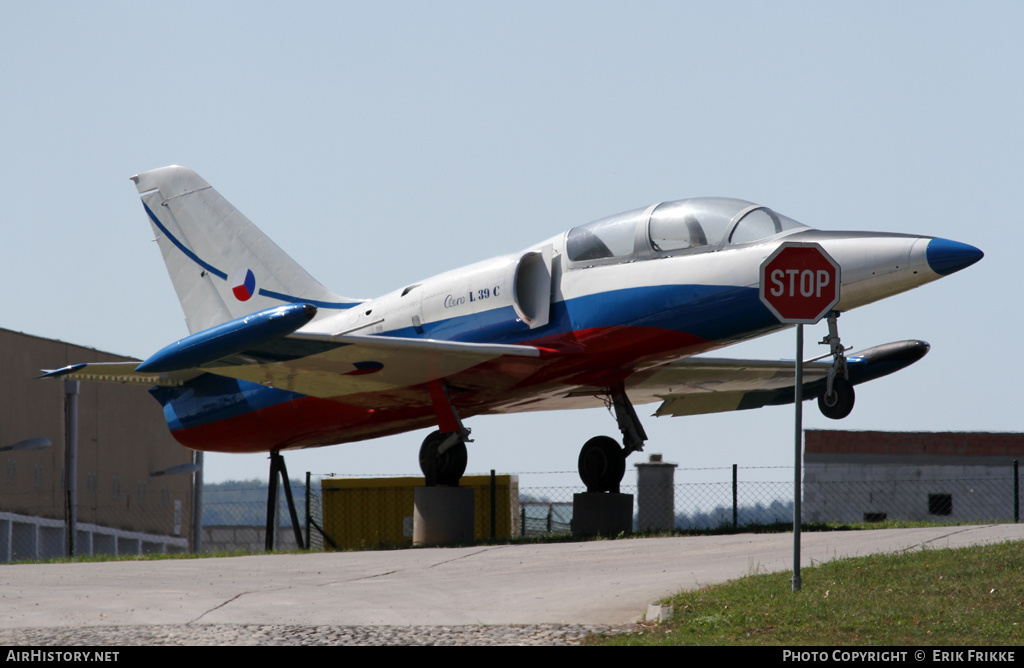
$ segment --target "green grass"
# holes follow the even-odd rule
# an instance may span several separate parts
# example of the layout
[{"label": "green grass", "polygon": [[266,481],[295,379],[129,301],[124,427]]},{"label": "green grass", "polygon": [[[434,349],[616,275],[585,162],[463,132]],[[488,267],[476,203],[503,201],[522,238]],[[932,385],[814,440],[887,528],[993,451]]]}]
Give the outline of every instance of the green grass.
[{"label": "green grass", "polygon": [[962,645],[1024,646],[1024,542],[1008,542],[997,545],[911,552],[841,560],[801,569],[802,589],[792,593],[791,573],[753,574],[736,581],[680,594],[664,602],[675,607],[672,621],[623,636],[592,638],[592,644],[631,645],[868,645],[873,646]]}]

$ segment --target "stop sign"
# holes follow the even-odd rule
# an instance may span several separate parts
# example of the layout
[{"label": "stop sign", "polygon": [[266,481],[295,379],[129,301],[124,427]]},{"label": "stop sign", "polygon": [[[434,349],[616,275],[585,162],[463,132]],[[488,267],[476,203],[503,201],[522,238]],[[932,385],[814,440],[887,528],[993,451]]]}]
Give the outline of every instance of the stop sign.
[{"label": "stop sign", "polygon": [[781,322],[793,324],[812,324],[817,322],[838,303],[840,296],[840,267],[817,243],[787,242],[780,245],[760,266],[760,299]]}]

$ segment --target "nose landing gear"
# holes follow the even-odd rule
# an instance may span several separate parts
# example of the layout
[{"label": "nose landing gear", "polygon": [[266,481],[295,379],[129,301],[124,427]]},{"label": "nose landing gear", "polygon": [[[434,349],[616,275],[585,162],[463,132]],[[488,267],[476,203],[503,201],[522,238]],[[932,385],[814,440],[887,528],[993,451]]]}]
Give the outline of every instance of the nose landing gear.
[{"label": "nose landing gear", "polygon": [[839,314],[833,310],[827,318],[829,334],[821,340],[819,344],[830,345],[830,353],[833,357],[833,363],[828,372],[826,382],[819,395],[818,400],[819,409],[826,417],[837,420],[847,417],[853,409],[855,398],[854,386],[850,383],[845,353],[838,332],[837,320]]}]

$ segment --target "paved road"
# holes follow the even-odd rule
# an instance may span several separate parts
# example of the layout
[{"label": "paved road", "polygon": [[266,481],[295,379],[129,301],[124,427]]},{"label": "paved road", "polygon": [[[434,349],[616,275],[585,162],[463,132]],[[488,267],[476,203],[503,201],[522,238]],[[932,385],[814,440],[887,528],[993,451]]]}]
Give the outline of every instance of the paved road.
[{"label": "paved road", "polygon": [[[245,642],[272,629],[364,629],[351,633],[387,634],[399,629],[477,628],[530,624],[549,638],[560,629],[625,628],[641,619],[649,603],[682,590],[718,583],[752,573],[791,569],[792,538],[790,534],[744,535],[643,539],[573,543],[257,556],[214,559],[0,566],[0,643],[38,642],[41,637],[63,642],[103,642],[102,629],[150,627],[148,633],[197,640],[199,631],[236,629],[232,642]],[[802,534],[803,565],[849,556],[914,549],[953,547],[1024,539],[1024,524]],[[185,626],[194,633],[178,633]]]}]

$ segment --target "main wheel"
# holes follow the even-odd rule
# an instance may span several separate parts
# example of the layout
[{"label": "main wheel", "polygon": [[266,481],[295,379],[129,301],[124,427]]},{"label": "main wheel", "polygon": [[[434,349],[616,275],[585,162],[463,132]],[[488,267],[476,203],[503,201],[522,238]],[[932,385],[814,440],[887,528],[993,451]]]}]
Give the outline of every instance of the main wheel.
[{"label": "main wheel", "polygon": [[836,377],[833,382],[833,394],[829,397],[824,386],[818,398],[819,410],[828,418],[837,420],[847,417],[853,409],[855,398],[855,394],[853,386],[846,378]]},{"label": "main wheel", "polygon": [[420,468],[426,478],[427,486],[443,485],[450,486],[458,486],[460,479],[465,472],[468,460],[468,452],[465,444],[461,439],[439,456],[438,449],[450,434],[434,431],[424,439],[419,454]]},{"label": "main wheel", "polygon": [[615,440],[606,436],[598,436],[587,441],[581,450],[578,462],[578,468],[581,479],[589,492],[613,492],[618,493],[620,484],[625,472],[625,453]]}]

